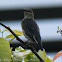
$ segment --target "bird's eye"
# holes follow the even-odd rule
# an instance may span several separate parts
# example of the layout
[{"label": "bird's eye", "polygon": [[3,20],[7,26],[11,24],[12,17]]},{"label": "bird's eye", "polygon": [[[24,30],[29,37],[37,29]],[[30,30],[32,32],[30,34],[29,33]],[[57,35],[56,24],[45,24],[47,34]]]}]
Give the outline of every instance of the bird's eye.
[{"label": "bird's eye", "polygon": [[32,10],[23,10],[26,12],[32,12]]},{"label": "bird's eye", "polygon": [[28,12],[29,12],[31,11],[25,10],[23,11]]},{"label": "bird's eye", "polygon": [[30,12],[32,11],[28,11],[26,12]]}]

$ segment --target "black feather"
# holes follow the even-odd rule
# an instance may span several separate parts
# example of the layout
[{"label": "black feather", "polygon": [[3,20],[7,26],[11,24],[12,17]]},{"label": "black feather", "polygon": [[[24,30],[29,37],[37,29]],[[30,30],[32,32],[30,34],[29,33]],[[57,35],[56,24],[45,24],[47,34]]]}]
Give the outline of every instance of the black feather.
[{"label": "black feather", "polygon": [[38,46],[37,51],[40,49],[43,50],[42,43],[41,42],[41,38],[38,25],[37,24],[33,19],[23,19],[22,24],[22,26],[23,32],[26,38],[32,42],[36,43],[37,48]]}]

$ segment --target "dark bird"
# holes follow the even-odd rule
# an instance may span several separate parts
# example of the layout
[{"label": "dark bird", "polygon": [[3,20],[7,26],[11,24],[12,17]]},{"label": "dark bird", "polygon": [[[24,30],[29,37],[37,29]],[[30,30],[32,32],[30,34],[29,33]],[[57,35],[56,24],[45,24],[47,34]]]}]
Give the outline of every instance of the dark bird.
[{"label": "dark bird", "polygon": [[35,47],[35,49],[37,52],[40,48],[43,52],[43,47],[41,42],[41,38],[38,25],[37,24],[34,20],[34,14],[32,10],[30,9],[25,9],[24,12],[24,18],[21,23],[22,28],[24,36],[30,41],[27,41],[27,43],[29,43],[34,49]]}]

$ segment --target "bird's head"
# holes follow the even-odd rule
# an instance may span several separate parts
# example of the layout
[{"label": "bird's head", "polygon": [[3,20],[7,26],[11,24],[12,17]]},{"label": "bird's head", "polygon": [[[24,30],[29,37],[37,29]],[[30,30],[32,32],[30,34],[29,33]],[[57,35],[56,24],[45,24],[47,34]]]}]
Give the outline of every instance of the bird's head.
[{"label": "bird's head", "polygon": [[32,9],[24,9],[24,16],[25,18],[29,18],[34,19],[34,15]]}]

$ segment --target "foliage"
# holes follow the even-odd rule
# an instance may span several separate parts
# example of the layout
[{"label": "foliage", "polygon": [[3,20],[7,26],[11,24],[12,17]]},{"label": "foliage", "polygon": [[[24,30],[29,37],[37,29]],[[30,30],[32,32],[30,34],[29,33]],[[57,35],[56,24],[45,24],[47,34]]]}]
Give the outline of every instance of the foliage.
[{"label": "foliage", "polygon": [[58,28],[60,27],[58,26],[57,25],[58,30],[57,28],[57,33],[60,33],[62,37],[62,30]]},{"label": "foliage", "polygon": [[[25,62],[41,62],[39,60],[37,57],[34,53],[33,54],[31,50],[28,50],[28,49],[23,49],[22,47],[17,47],[15,50],[15,51],[12,51],[12,48],[10,49],[10,44],[8,43],[11,41],[15,38],[12,34],[10,34],[5,37],[5,39],[0,37],[0,59],[5,59],[7,62],[22,62],[22,61],[25,61]],[[40,50],[37,52],[41,58],[42,58],[45,62],[51,62],[51,60],[47,56],[44,48],[43,51]],[[16,33],[17,36],[23,35],[23,32],[22,31],[14,30],[14,31]],[[9,41],[8,40],[6,40],[6,38],[12,38]],[[2,32],[7,31],[7,30],[2,31]],[[5,62],[5,61],[1,61],[1,62]],[[1,33],[1,30],[0,30]],[[2,37],[4,37],[2,36]],[[5,58],[6,58],[6,59]]]},{"label": "foliage", "polygon": [[[13,30],[16,34],[18,36],[23,35],[23,32],[18,30]],[[9,42],[13,40],[15,37],[11,34],[8,35],[4,38],[11,38],[9,41]]]},{"label": "foliage", "polygon": [[44,48],[43,51],[39,50],[38,53],[42,59],[46,62],[51,62],[51,61],[47,56]]},{"label": "foliage", "polygon": [[[58,58],[58,57],[62,55],[62,50],[58,52],[54,57],[52,61],[52,62]],[[57,26],[58,30],[57,28],[57,33],[60,33],[62,37],[62,29],[59,29],[59,26]]]},{"label": "foliage", "polygon": [[[16,58],[18,60],[20,60],[21,57],[21,61],[24,60],[26,62],[40,62],[39,59],[36,57],[37,56],[33,54],[31,50],[26,50],[21,47],[17,47],[15,50],[15,52],[14,50],[12,55],[14,56],[11,58]],[[51,62],[51,61],[47,56],[45,50],[43,48],[43,51],[39,50],[38,53],[42,59],[46,62]],[[13,59],[14,62],[16,60],[14,59]]]},{"label": "foliage", "polygon": [[0,37],[0,61],[2,62],[6,62],[4,61],[9,62],[10,62],[11,56],[10,44],[9,43],[6,39]]}]

